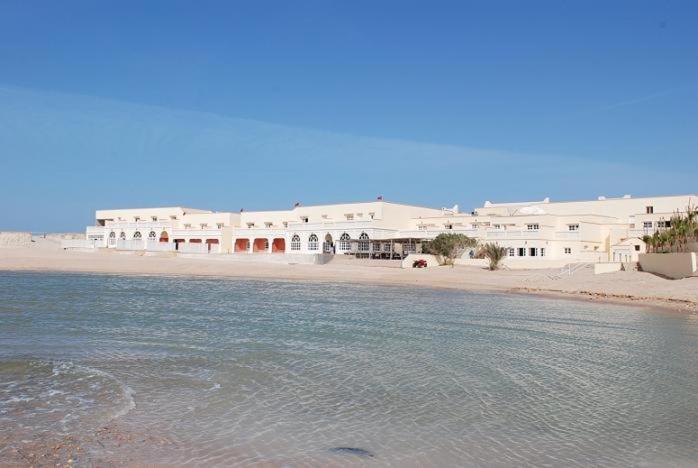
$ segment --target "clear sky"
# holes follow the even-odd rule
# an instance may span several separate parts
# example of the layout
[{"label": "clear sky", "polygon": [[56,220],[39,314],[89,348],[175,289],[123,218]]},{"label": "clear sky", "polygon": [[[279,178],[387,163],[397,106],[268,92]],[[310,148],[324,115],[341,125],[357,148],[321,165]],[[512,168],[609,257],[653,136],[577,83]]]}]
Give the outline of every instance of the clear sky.
[{"label": "clear sky", "polygon": [[35,230],[77,230],[92,222],[94,208],[181,205],[221,210],[286,209],[294,204],[367,200],[383,194],[388,200],[470,209],[487,200],[566,199],[698,192],[698,1],[332,1],[56,1],[3,0],[0,11],[0,229]]}]

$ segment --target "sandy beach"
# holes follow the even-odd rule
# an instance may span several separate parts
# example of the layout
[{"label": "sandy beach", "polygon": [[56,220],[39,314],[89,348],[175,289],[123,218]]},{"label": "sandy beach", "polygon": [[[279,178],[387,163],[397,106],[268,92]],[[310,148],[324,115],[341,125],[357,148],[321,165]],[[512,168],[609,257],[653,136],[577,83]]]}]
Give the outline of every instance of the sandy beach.
[{"label": "sandy beach", "polygon": [[154,256],[104,250],[93,252],[63,251],[57,241],[38,238],[30,246],[0,248],[0,271],[45,271],[140,275],[172,275],[228,277],[359,283],[419,287],[444,288],[473,291],[550,295],[579,300],[604,301],[667,308],[680,311],[698,312],[698,277],[672,281],[646,272],[626,271],[594,275],[592,268],[582,268],[569,275],[557,269],[541,270],[509,270],[489,271],[483,268],[462,266],[421,269],[403,269],[382,264],[374,266],[367,262],[350,260],[332,261],[324,265],[310,265],[241,261],[229,256],[193,256],[185,258],[163,254]]}]

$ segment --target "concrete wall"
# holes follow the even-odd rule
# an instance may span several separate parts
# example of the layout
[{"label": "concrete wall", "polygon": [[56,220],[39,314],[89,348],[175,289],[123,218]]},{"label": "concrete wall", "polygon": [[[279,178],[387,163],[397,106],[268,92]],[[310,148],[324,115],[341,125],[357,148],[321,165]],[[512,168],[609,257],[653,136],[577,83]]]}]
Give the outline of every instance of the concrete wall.
[{"label": "concrete wall", "polygon": [[7,247],[28,246],[31,244],[32,238],[30,232],[22,232],[4,231],[0,233],[0,247]]},{"label": "concrete wall", "polygon": [[698,276],[697,253],[693,252],[686,253],[671,253],[649,254],[639,254],[639,262],[643,271],[659,274],[671,278],[676,279],[694,276]]}]

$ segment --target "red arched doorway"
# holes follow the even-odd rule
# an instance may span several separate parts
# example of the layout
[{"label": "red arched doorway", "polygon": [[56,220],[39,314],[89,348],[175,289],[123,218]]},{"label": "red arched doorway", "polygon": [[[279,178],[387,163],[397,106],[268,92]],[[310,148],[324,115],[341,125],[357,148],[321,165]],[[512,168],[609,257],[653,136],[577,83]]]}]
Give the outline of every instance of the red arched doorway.
[{"label": "red arched doorway", "polygon": [[167,232],[166,231],[162,231],[159,238],[159,242],[165,243],[169,242],[169,237]]},{"label": "red arched doorway", "polygon": [[277,238],[273,240],[272,245],[272,252],[275,253],[284,253],[285,251],[285,239],[281,238]]},{"label": "red arched doorway", "polygon": [[214,251],[214,252],[218,252],[219,239],[207,239],[206,241],[207,247],[209,252]]},{"label": "red arched doorway", "polygon": [[267,252],[268,250],[268,240],[264,238],[256,238],[258,239],[254,239],[253,246],[253,252]]},{"label": "red arched doorway", "polygon": [[249,241],[248,239],[240,238],[241,239],[236,239],[234,247],[234,251],[237,252],[247,252],[249,249]]}]

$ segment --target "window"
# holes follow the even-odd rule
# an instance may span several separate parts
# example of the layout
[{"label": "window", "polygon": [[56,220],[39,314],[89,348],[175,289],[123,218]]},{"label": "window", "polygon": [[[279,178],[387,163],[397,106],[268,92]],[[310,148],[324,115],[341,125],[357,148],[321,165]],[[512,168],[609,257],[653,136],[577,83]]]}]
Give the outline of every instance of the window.
[{"label": "window", "polygon": [[543,257],[545,256],[545,248],[540,248],[540,256]]},{"label": "window", "polygon": [[539,230],[539,224],[528,224],[527,227],[528,230],[535,231]]},{"label": "window", "polygon": [[269,239],[264,239],[264,250],[267,251],[269,250]]},{"label": "window", "polygon": [[653,206],[646,206],[646,214],[653,214]]},{"label": "window", "polygon": [[369,251],[369,247],[370,243],[369,240],[369,236],[364,232],[363,231],[359,237],[358,248],[359,251],[365,252]]},{"label": "window", "polygon": [[300,218],[303,223],[308,223],[309,219],[307,216],[303,216],[301,217]]},{"label": "window", "polygon": [[154,231],[150,231],[148,237],[150,239],[155,239],[156,237],[156,232]]},{"label": "window", "polygon": [[496,231],[497,230],[501,229],[501,225],[499,224],[494,224],[493,227]]},{"label": "window", "polygon": [[523,257],[527,256],[526,255],[526,248],[518,248],[518,256]]},{"label": "window", "polygon": [[453,225],[451,224],[445,224],[445,228],[449,230],[452,230],[453,229]]},{"label": "window", "polygon": [[122,231],[120,234],[120,239],[126,240],[124,239],[126,239],[126,235],[125,232]]},{"label": "window", "polygon": [[636,245],[634,246],[635,250],[636,251],[640,251],[640,245]]},{"label": "window", "polygon": [[110,232],[109,237],[110,238],[114,238],[116,237],[115,232],[111,231],[113,232]]},{"label": "window", "polygon": [[254,222],[247,222],[249,223],[245,223],[247,224],[247,228],[249,229],[254,228],[255,224]]},{"label": "window", "polygon": [[338,244],[339,250],[343,251],[347,251],[350,250],[350,236],[346,233],[344,233],[340,236]]},{"label": "window", "polygon": [[515,249],[513,248],[508,248],[508,256],[512,256],[511,257],[515,256]]},{"label": "window", "polygon": [[569,225],[568,226],[568,230],[571,231],[578,231],[579,229],[579,224],[571,224]]},{"label": "window", "polygon": [[217,224],[217,229],[222,229],[224,227],[224,223],[217,223],[216,226]]},{"label": "window", "polygon": [[203,229],[207,228],[209,226],[205,223],[200,223],[200,228]]},{"label": "window", "polygon": [[288,227],[288,223],[289,222],[285,221],[282,223],[284,228],[287,228]]},{"label": "window", "polygon": [[314,234],[309,235],[308,244],[308,250],[313,251],[314,251],[318,250],[319,246],[318,236]]},{"label": "window", "polygon": [[529,248],[529,253],[531,257],[532,257],[538,256],[538,249],[534,247],[530,247],[532,248]]},{"label": "window", "polygon": [[345,216],[347,221],[352,221],[354,219],[354,215],[352,214],[346,214]]},{"label": "window", "polygon": [[158,219],[157,216],[151,216],[151,220],[154,222],[157,222]]},{"label": "window", "polygon": [[291,243],[291,250],[294,251],[300,251],[301,246],[300,237],[297,233],[292,236]]},{"label": "window", "polygon": [[660,228],[669,228],[671,225],[671,221],[661,220],[657,222],[657,227]]},{"label": "window", "polygon": [[571,248],[567,247],[564,248],[564,253],[567,254],[571,254],[572,252]]},{"label": "window", "polygon": [[652,221],[646,221],[644,222],[643,223],[643,227],[646,229],[651,229],[653,225]]},{"label": "window", "polygon": [[142,238],[142,234],[138,231],[135,231],[133,235],[133,239],[140,239]]},{"label": "window", "polygon": [[170,215],[170,219],[173,220],[177,220],[177,216],[173,215]]},{"label": "window", "polygon": [[374,242],[373,245],[373,251],[376,252],[380,252],[381,248],[381,243],[379,242]]},{"label": "window", "polygon": [[370,218],[370,219],[374,219],[375,215],[375,213],[371,212],[369,212],[368,214]]},{"label": "window", "polygon": [[134,220],[135,222],[139,222],[140,221],[140,217],[136,216],[135,215]]},{"label": "window", "polygon": [[191,228],[191,224],[184,224],[184,228],[187,229]]},{"label": "window", "polygon": [[[391,250],[391,244],[389,243],[384,243],[383,246],[383,251],[386,252],[390,252]],[[410,245],[416,249],[416,245],[414,244],[407,244]]]},{"label": "window", "polygon": [[273,225],[273,223],[271,222],[265,222],[264,224],[267,229],[272,227]]}]

